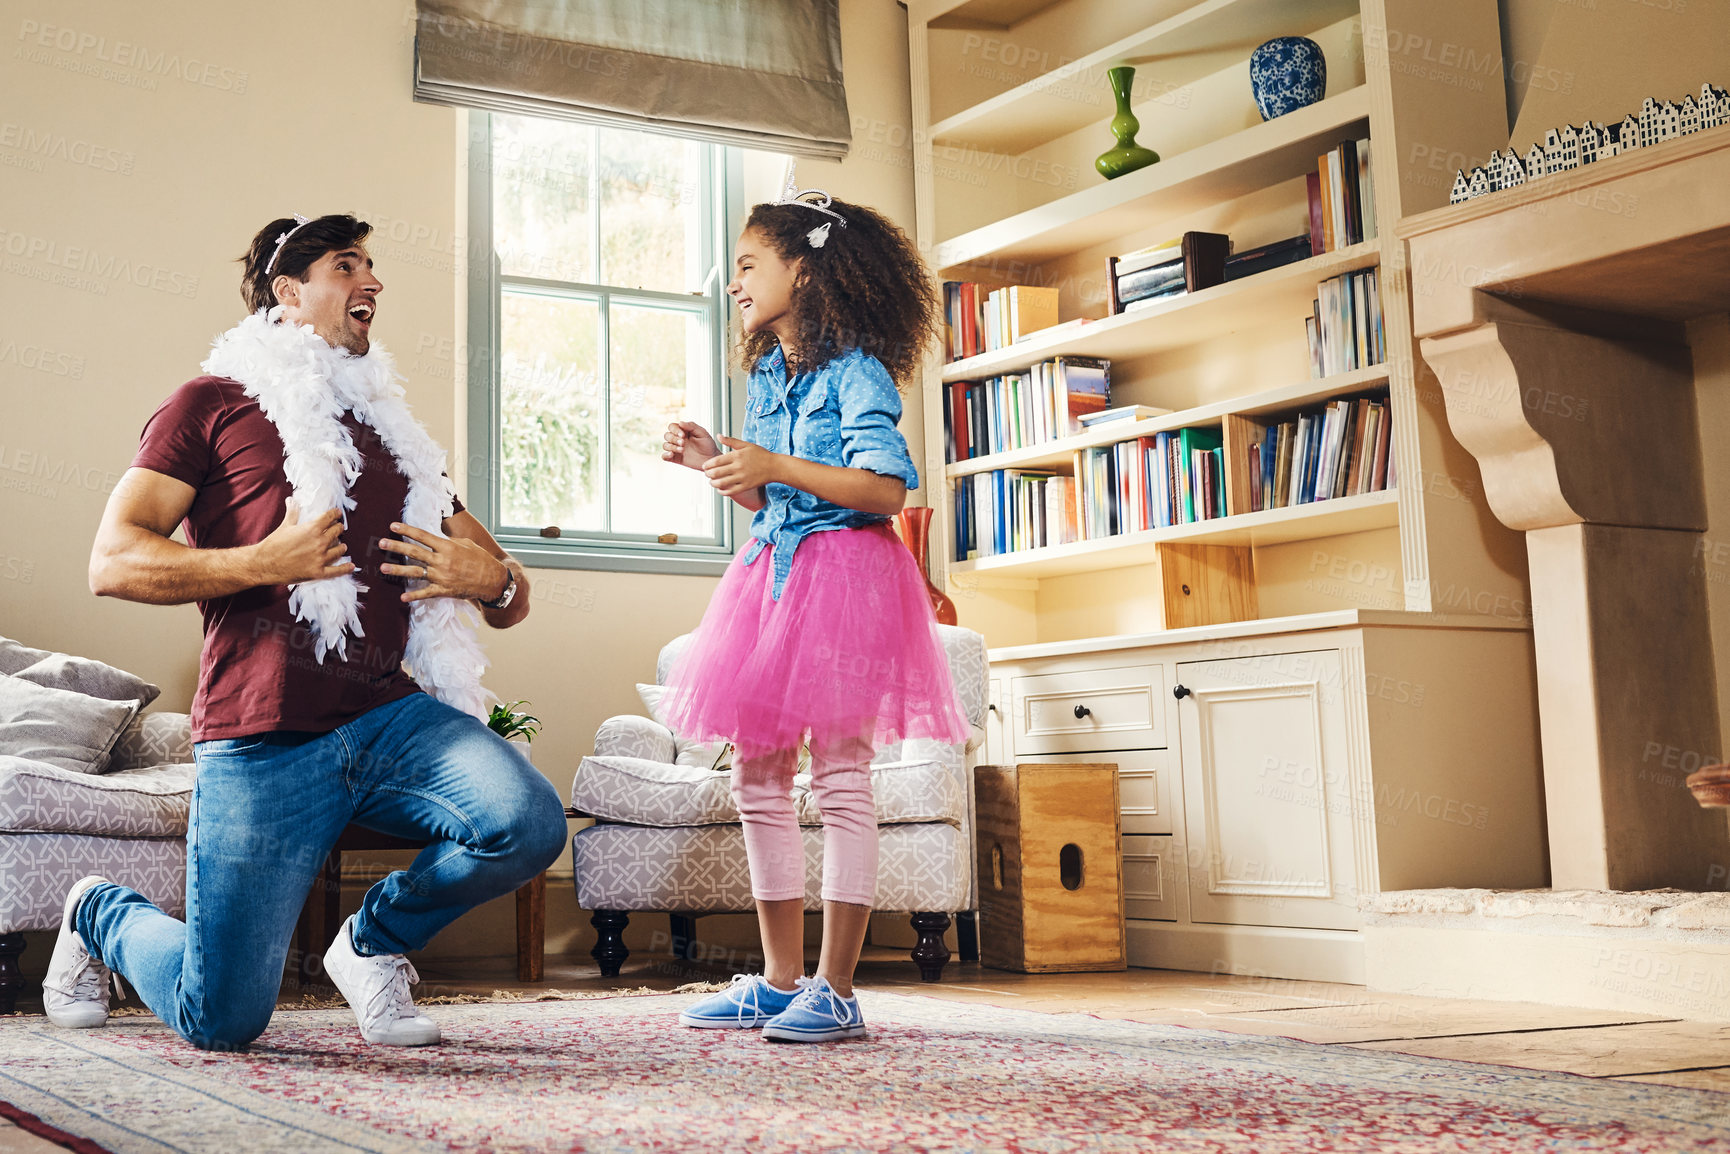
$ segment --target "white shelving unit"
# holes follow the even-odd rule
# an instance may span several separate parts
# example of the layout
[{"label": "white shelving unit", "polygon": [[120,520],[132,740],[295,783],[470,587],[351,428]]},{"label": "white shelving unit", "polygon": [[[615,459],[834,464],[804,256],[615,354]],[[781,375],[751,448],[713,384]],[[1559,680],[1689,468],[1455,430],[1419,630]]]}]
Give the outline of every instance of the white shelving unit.
[{"label": "white shelving unit", "polygon": [[[1435,885],[1543,885],[1541,794],[1531,693],[1529,623],[1470,616],[1486,593],[1525,605],[1523,550],[1485,507],[1413,341],[1407,255],[1394,227],[1401,216],[1445,204],[1448,187],[1411,159],[1418,146],[1476,156],[1507,143],[1502,87],[1453,82],[1388,55],[1389,39],[1466,45],[1486,59],[1501,49],[1493,0],[1143,0],[910,0],[917,239],[941,279],[1059,286],[1064,325],[1002,349],[927,369],[923,397],[935,572],[992,647],[993,759],[1116,761],[1124,791],[1123,847],[1131,964],[1206,968],[1226,958],[1276,976],[1362,981],[1357,896],[1385,889]],[[1397,486],[1384,491],[974,559],[952,557],[955,480],[997,469],[1068,470],[1075,451],[1197,425],[1238,431],[1384,390],[1390,400]],[[1369,241],[1112,317],[1099,297],[1106,258],[1192,230],[1228,233],[1239,252],[1308,230],[1304,175],[1341,139],[1371,141],[1377,226]],[[1172,411],[998,454],[944,463],[942,432],[950,385],[1016,372],[1063,354],[1110,359],[1114,405],[1144,404]],[[1311,380],[1304,321],[1323,279],[1378,268],[1388,363]],[[1311,106],[1263,123],[1252,104],[1246,62],[1256,45],[1279,35],[1310,35],[1328,54],[1329,96]],[[1488,797],[1520,827],[1508,837],[1380,819],[1381,795],[1390,789]],[[1109,182],[1092,175],[1092,157],[1112,144],[1107,68],[1135,65],[1138,142],[1163,154],[1160,162]],[[1308,767],[1301,799],[1268,792],[1267,765]],[[1389,688],[1426,701],[1423,711],[1389,712]]]}]

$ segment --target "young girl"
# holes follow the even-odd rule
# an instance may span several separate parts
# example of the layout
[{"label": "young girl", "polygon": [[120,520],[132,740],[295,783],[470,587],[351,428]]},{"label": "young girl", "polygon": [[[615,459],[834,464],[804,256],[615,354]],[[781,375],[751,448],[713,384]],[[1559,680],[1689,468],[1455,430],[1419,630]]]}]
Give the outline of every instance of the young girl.
[{"label": "young girl", "polygon": [[[790,1041],[825,1041],[856,1036],[866,1030],[852,986],[875,893],[878,845],[869,763],[877,746],[913,737],[959,742],[968,733],[914,559],[887,525],[919,478],[897,424],[902,408],[896,383],[909,381],[936,329],[937,295],[914,247],[901,231],[874,210],[790,189],[781,202],[755,206],[739,239],[730,293],[740,310],[749,405],[741,439],[716,438],[689,421],[668,427],[663,458],[702,471],[716,490],[754,512],[752,539],[727,570],[700,625],[669,679],[669,720],[687,740],[730,740],[735,746],[732,790],[740,811],[765,953],[765,974],[735,977],[731,986],[684,1011],[682,1024],[710,1028],[763,1028],[766,1037]],[[824,821],[823,940],[815,978],[803,977],[804,851],[790,791],[805,734],[809,735],[813,792]]]}]

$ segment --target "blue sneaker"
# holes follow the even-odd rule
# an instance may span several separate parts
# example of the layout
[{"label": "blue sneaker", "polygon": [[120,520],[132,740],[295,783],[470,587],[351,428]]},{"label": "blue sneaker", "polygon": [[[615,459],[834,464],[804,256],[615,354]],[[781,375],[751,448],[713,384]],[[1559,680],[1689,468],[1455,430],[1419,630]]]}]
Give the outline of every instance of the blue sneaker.
[{"label": "blue sneaker", "polygon": [[864,1034],[866,1029],[857,998],[841,998],[824,978],[799,978],[800,991],[788,1008],[763,1027],[763,1036],[767,1039],[798,1042],[821,1042],[856,1037]]},{"label": "blue sneaker", "polygon": [[748,1029],[759,1028],[784,1011],[801,995],[799,990],[783,991],[774,987],[761,975],[741,975],[734,976],[730,986],[693,1004],[680,1014],[680,1024],[688,1027],[718,1029]]}]

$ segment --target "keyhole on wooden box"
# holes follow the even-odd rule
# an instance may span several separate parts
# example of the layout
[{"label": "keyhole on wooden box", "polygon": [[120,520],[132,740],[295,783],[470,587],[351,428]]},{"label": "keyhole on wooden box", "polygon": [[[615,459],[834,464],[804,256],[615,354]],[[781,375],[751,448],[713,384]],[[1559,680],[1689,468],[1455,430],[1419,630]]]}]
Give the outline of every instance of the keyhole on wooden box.
[{"label": "keyhole on wooden box", "polygon": [[1183,595],[1187,596],[1191,595],[1191,590],[1188,584],[1181,584],[1181,590]]},{"label": "keyhole on wooden box", "polygon": [[1001,845],[995,843],[991,849],[991,871],[993,888],[999,890],[1003,889],[1003,855]]},{"label": "keyhole on wooden box", "polygon": [[1061,847],[1059,856],[1060,880],[1065,889],[1073,891],[1081,888],[1084,878],[1084,861],[1082,849],[1072,842]]}]

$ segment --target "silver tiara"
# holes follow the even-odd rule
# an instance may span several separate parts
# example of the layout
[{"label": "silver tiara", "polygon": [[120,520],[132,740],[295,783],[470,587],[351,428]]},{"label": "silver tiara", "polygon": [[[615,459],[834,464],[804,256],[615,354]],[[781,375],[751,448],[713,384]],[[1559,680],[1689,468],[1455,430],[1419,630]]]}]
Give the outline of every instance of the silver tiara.
[{"label": "silver tiara", "polygon": [[[796,205],[814,210],[830,216],[844,228],[847,224],[847,219],[831,208],[833,200],[829,193],[820,189],[798,189],[794,175],[794,165],[790,162],[787,169],[786,185],[777,205]],[[806,233],[806,239],[812,248],[822,248],[829,237],[832,222],[826,222]],[[806,197],[817,197],[821,200],[807,200]]]},{"label": "silver tiara", "polygon": [[301,228],[310,223],[309,218],[295,212],[292,216],[296,222],[295,226],[277,237],[276,244],[271,257],[265,267],[264,272],[267,276],[271,271],[277,258],[288,239]]}]

